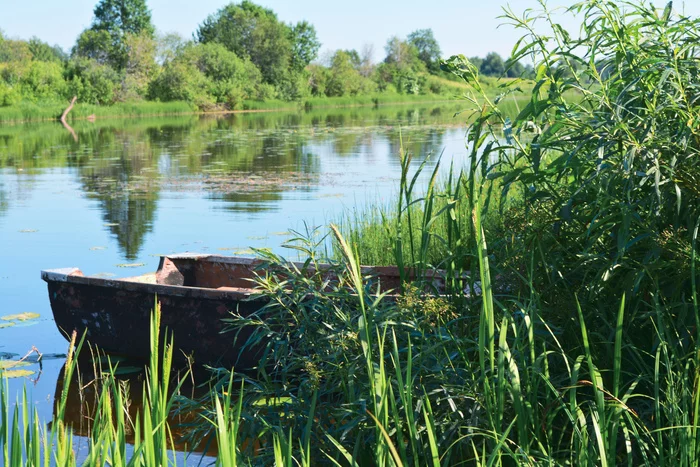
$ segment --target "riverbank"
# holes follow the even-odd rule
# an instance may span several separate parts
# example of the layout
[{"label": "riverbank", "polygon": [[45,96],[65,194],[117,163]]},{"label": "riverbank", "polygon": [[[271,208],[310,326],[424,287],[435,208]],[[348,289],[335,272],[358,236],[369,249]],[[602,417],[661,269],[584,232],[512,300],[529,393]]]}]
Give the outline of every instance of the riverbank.
[{"label": "riverbank", "polygon": [[[146,101],[118,103],[107,106],[77,103],[68,116],[68,122],[83,120],[93,117],[97,119],[127,117],[145,117],[199,114],[218,114],[272,111],[292,111],[303,109],[396,105],[412,103],[434,103],[459,101],[459,97],[436,94],[414,95],[386,94],[373,94],[364,96],[319,98],[309,98],[297,101],[270,100],[266,101],[244,101],[238,109],[218,109],[202,110],[187,102],[150,102]],[[58,120],[68,103],[54,102],[39,103],[24,102],[10,107],[0,107],[0,124],[36,122]]]}]

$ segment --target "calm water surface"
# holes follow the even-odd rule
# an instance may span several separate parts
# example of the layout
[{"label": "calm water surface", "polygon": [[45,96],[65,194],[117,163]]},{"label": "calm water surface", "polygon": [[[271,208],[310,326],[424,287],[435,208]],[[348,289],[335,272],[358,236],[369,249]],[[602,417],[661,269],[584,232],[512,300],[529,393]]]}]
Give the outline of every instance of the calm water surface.
[{"label": "calm water surface", "polygon": [[86,275],[129,276],[156,270],[159,254],[189,251],[220,254],[251,254],[249,247],[266,247],[280,252],[290,229],[325,225],[345,210],[370,202],[387,202],[397,190],[400,138],[418,161],[444,151],[443,157],[460,163],[466,159],[463,117],[453,117],[462,106],[434,107],[412,105],[392,108],[331,110],[302,113],[243,114],[217,118],[195,116],[139,120],[120,119],[75,123],[75,138],[57,123],[0,127],[0,316],[26,312],[38,313],[40,318],[0,329],[0,359],[19,359],[34,346],[47,356],[40,371],[38,364],[26,367],[36,372],[31,377],[10,379],[11,393],[25,384],[43,419],[50,419],[56,383],[67,344],[54,325],[45,283],[38,277],[41,269],[78,266]]}]

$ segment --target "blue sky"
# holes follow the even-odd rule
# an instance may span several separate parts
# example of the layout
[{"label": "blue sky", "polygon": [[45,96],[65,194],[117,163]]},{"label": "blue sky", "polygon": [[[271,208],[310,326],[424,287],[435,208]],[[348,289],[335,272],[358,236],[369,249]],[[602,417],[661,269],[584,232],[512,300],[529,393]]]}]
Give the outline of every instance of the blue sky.
[{"label": "blue sky", "polygon": [[[258,3],[274,10],[283,21],[292,22],[307,20],[313,24],[323,45],[321,51],[354,48],[360,50],[366,44],[374,45],[374,60],[381,60],[384,56],[383,46],[391,35],[403,37],[415,29],[432,28],[445,56],[460,53],[470,56],[483,56],[492,50],[507,56],[520,33],[508,25],[498,26],[504,21],[497,18],[502,12],[502,6],[509,5],[515,11],[521,13],[526,9],[539,7],[536,0],[437,0],[426,1],[406,0],[401,1],[355,0],[344,2],[328,0],[257,0]],[[80,32],[90,25],[96,0],[0,0],[0,27],[6,36],[26,39],[35,35],[52,44],[58,44],[68,51]],[[177,32],[189,38],[204,18],[229,2],[225,0],[147,0],[156,29],[163,32]],[[675,1],[676,8],[684,8],[687,14],[700,16],[700,0]],[[576,22],[568,18],[561,21],[573,34],[577,28]],[[573,0],[549,0],[549,6],[572,4]],[[660,6],[666,4],[665,0],[655,2]]]}]

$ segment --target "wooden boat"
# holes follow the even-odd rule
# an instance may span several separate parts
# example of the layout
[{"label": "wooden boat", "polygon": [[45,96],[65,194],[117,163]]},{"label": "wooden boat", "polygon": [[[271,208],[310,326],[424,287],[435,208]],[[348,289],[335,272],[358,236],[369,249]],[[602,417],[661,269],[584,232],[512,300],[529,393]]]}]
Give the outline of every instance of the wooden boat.
[{"label": "wooden boat", "polygon": [[[221,334],[226,325],[222,320],[235,311],[244,316],[259,310],[268,301],[263,297],[256,296],[252,281],[255,269],[264,263],[260,260],[248,258],[193,254],[178,254],[161,257],[158,271],[140,276],[120,279],[110,279],[86,276],[77,268],[43,270],[40,277],[48,283],[49,296],[55,322],[60,332],[68,339],[75,329],[80,337],[85,331],[87,341],[105,352],[137,358],[148,358],[150,354],[149,324],[151,311],[157,299],[161,306],[161,326],[172,334],[176,357],[192,356],[198,364],[211,364],[234,365],[241,370],[255,367],[259,359],[258,353],[250,348],[241,353],[241,347],[251,333],[242,332]],[[365,267],[363,273],[375,274],[383,290],[399,288],[400,277],[397,267]]]}]

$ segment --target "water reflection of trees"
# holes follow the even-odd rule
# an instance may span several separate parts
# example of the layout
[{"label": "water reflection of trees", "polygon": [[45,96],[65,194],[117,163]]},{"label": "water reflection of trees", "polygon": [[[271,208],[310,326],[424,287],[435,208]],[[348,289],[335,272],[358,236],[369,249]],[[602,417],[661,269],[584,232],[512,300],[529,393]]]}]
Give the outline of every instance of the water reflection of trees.
[{"label": "water reflection of trees", "polygon": [[[268,113],[237,115],[217,118],[198,116],[136,120],[118,119],[93,123],[79,122],[73,125],[78,141],[59,124],[35,124],[0,128],[0,168],[12,167],[32,173],[41,169],[62,167],[74,169],[86,195],[97,201],[105,224],[116,238],[124,256],[130,259],[136,258],[155,219],[161,190],[171,181],[192,178],[205,180],[211,177],[237,178],[274,176],[272,182],[259,189],[212,190],[207,197],[222,203],[218,206],[229,211],[255,213],[275,209],[291,186],[287,182],[303,177],[304,184],[293,186],[298,190],[313,190],[319,181],[322,156],[349,157],[370,152],[377,138],[386,139],[392,154],[398,161],[400,133],[403,137],[405,147],[419,157],[436,148],[443,140],[445,123],[454,123],[452,111],[436,111],[427,107],[418,109],[339,109],[292,113]],[[8,209],[10,203],[6,192],[0,189],[0,215]]]}]

